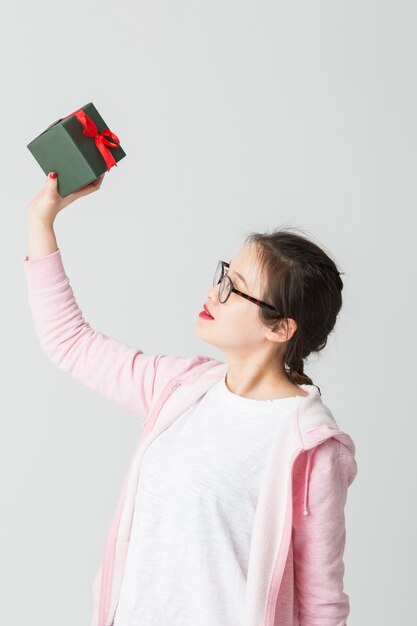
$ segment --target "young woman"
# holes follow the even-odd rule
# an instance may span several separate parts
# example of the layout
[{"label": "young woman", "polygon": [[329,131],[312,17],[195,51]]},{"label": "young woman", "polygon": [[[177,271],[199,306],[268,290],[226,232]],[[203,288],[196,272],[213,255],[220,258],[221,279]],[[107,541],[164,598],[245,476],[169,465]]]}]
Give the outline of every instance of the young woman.
[{"label": "young woman", "polygon": [[99,189],[104,177],[63,199],[57,194],[57,178],[47,177],[45,186],[28,205],[28,255],[23,259],[30,305],[39,342],[50,359],[77,380],[137,416],[141,432],[108,533],[103,559],[93,584],[94,611],[90,626],[345,626],[350,607],[348,595],[343,591],[345,532],[344,510],[348,488],[356,476],[355,446],[349,435],[339,429],[330,409],[323,403],[320,390],[303,371],[304,358],[323,349],[341,308],[343,284],[335,264],[321,248],[303,236],[281,228],[269,234],[252,233],[230,262],[219,261],[204,307],[196,321],[195,332],[203,340],[223,351],[226,363],[201,355],[186,357],[161,354],[150,355],[103,335],[85,322],[64,269],[53,228],[57,213],[77,198]]}]

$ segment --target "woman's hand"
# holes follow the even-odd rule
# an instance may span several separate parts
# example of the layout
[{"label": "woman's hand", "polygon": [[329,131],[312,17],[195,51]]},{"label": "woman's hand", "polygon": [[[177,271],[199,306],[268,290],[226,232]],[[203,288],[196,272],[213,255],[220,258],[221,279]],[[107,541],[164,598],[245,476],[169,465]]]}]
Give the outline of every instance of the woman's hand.
[{"label": "woman's hand", "polygon": [[30,202],[27,208],[30,216],[36,217],[46,224],[52,226],[57,214],[64,208],[79,198],[89,194],[99,189],[105,175],[104,173],[95,180],[89,184],[63,198],[59,195],[58,190],[57,178],[52,178],[48,175],[46,179],[44,187]]}]

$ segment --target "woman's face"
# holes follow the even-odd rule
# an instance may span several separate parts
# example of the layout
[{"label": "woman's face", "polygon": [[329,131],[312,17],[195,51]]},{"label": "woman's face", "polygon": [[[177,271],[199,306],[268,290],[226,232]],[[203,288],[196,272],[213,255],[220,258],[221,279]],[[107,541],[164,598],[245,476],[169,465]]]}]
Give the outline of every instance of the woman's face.
[{"label": "woman's face", "polygon": [[[259,318],[259,306],[243,297],[233,292],[229,296],[228,300],[223,304],[219,302],[218,295],[219,285],[211,287],[207,293],[208,297],[205,303],[214,319],[210,320],[198,317],[195,326],[195,331],[199,338],[222,350],[226,355],[243,357],[248,356],[261,349],[270,349],[275,347],[267,337],[271,338],[271,331],[263,325]],[[262,280],[259,263],[257,258],[255,245],[251,243],[244,246],[236,253],[230,263],[230,267],[226,270],[235,288],[262,301]],[[237,277],[238,272],[243,278]]]}]

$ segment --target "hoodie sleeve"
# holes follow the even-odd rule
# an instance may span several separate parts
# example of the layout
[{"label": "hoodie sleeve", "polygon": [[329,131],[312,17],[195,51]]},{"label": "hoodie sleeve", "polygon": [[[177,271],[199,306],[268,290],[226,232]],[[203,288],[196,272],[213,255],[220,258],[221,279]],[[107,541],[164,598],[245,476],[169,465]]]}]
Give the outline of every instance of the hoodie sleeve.
[{"label": "hoodie sleeve", "polygon": [[[154,355],[144,354],[142,350],[126,345],[95,330],[85,321],[75,298],[63,265],[59,248],[55,253],[32,260],[25,256],[23,263],[27,282],[28,298],[36,333],[42,350],[52,362],[82,384],[136,416],[142,426],[145,421],[155,392],[156,378],[159,388],[178,368],[187,358],[167,355]],[[159,374],[159,364],[166,363]]]},{"label": "hoodie sleeve", "polygon": [[[299,614],[299,626],[346,626],[350,610],[349,597],[343,590],[344,565],[343,557],[346,540],[345,518],[344,509],[347,498],[347,491],[357,472],[356,463],[353,456],[336,439],[327,440],[325,447],[318,446],[315,461],[311,470],[308,489],[308,515],[303,515],[303,505],[304,485],[302,480],[298,480],[298,487],[294,494],[293,532],[292,536],[294,555],[294,572]],[[298,468],[299,476],[304,475],[304,468]]]}]

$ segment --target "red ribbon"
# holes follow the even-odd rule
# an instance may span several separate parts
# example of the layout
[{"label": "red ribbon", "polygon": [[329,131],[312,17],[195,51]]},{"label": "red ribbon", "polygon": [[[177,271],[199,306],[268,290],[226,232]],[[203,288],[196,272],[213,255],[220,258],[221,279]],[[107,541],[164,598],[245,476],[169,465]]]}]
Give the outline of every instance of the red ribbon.
[{"label": "red ribbon", "polygon": [[[108,172],[115,165],[117,166],[116,161],[107,146],[114,147],[112,148],[119,147],[120,143],[118,137],[113,132],[106,128],[100,133],[99,133],[96,125],[92,119],[81,109],[80,109],[66,116],[69,117],[75,115],[84,128],[83,132],[86,136],[93,137],[96,145],[105,160]],[[116,143],[109,141],[108,137]]]}]

